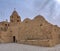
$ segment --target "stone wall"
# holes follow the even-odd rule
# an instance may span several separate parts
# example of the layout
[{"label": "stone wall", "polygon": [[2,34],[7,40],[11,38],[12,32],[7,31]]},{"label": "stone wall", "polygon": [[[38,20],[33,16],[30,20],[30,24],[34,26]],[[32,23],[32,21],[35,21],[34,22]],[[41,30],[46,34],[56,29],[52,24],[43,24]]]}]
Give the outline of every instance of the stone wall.
[{"label": "stone wall", "polygon": [[27,18],[22,21],[21,20],[21,19],[17,12],[14,10],[14,11],[10,17],[10,22],[5,21],[1,22],[0,23],[0,42],[2,43],[6,43],[10,42],[13,43],[11,42],[19,43],[28,44],[42,46],[53,46],[60,43],[59,38],[60,40],[60,27],[59,27],[55,25],[53,25],[46,21],[44,17],[40,15],[36,16],[35,18],[31,20],[32,19]]}]

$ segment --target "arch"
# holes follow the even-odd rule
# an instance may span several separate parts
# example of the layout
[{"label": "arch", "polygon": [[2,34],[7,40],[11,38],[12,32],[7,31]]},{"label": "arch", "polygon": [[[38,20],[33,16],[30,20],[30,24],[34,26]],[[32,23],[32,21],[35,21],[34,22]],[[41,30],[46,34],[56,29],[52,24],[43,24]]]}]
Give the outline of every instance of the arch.
[{"label": "arch", "polygon": [[17,42],[16,37],[17,36],[13,36],[13,43],[16,43]]}]

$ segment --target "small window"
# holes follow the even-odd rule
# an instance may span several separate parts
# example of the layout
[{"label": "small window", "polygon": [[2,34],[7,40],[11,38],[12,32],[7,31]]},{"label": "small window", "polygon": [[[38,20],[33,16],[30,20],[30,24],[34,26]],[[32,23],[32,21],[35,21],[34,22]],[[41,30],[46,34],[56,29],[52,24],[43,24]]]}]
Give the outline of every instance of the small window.
[{"label": "small window", "polygon": [[19,20],[16,21],[19,22]]},{"label": "small window", "polygon": [[7,26],[7,24],[4,25]]}]

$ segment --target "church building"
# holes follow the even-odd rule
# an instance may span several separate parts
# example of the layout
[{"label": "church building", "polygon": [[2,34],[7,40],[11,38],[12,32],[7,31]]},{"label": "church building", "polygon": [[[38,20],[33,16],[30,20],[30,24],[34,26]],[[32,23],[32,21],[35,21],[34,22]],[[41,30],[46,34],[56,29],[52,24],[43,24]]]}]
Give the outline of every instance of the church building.
[{"label": "church building", "polygon": [[53,25],[47,21],[46,20],[43,16],[39,15],[38,14],[35,18],[34,16],[34,19],[31,19],[27,18],[22,21],[21,22],[21,17],[19,15],[16,10],[14,10],[10,17],[10,22],[6,21],[8,20],[0,22],[0,43],[15,43],[26,44],[33,45],[42,46],[49,47],[54,46],[58,44],[60,44],[60,27],[56,26],[58,25]]}]

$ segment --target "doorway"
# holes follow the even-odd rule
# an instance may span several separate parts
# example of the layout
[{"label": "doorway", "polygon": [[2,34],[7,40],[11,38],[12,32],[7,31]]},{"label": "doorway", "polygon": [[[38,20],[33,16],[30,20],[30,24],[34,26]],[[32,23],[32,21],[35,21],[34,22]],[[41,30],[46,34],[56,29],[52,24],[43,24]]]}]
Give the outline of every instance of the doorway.
[{"label": "doorway", "polygon": [[13,41],[15,44],[16,40],[16,37],[14,35],[13,37]]}]

